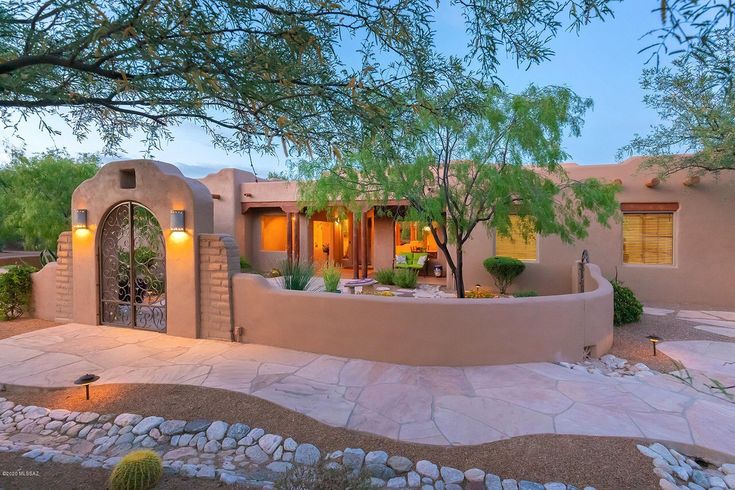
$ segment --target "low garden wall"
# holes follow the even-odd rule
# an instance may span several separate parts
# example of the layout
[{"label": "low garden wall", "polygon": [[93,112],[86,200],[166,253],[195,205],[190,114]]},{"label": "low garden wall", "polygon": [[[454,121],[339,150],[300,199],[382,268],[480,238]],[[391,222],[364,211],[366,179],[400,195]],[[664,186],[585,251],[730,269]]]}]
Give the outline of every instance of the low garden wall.
[{"label": "low garden wall", "polygon": [[50,262],[38,271],[31,274],[32,286],[32,313],[33,317],[50,321],[54,321],[56,317],[56,275],[58,266],[58,262]]},{"label": "low garden wall", "polygon": [[352,295],[305,291],[291,291],[278,288],[259,275],[237,274],[233,276],[234,327],[241,330],[240,341],[345,357],[412,365],[468,366],[547,361],[580,361],[584,356],[586,347],[595,357],[603,354],[612,346],[613,328],[613,290],[597,266],[590,264],[586,266],[585,292],[544,297],[480,299],[430,299]]}]

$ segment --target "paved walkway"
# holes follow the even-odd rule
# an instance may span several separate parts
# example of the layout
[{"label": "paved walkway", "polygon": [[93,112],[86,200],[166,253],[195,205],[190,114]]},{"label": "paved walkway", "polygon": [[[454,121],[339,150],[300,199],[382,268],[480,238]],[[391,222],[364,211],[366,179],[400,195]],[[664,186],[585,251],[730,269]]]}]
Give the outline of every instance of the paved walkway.
[{"label": "paved walkway", "polygon": [[444,445],[479,444],[521,435],[547,433],[628,436],[695,445],[735,456],[735,405],[694,391],[665,375],[636,378],[613,378],[569,369],[550,363],[458,368],[438,367],[413,367],[326,356],[263,346],[170,337],[148,332],[109,327],[68,324],[0,340],[0,383],[36,386],[70,386],[79,375],[90,371],[101,376],[100,383],[175,383],[228,389],[257,396],[310,416],[329,425],[369,432],[404,441]]}]

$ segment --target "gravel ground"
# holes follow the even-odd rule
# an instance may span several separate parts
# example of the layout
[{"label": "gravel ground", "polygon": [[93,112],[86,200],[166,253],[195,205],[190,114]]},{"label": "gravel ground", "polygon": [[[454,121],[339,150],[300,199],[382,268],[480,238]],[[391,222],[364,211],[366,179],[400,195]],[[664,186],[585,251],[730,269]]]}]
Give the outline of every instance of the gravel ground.
[{"label": "gravel ground", "polygon": [[658,316],[644,314],[639,322],[615,328],[613,346],[610,353],[628,360],[634,364],[640,362],[644,363],[653,369],[663,372],[669,372],[675,369],[673,362],[669,357],[659,352],[655,358],[652,354],[652,347],[646,336],[651,335],[657,335],[665,341],[688,340],[709,340],[725,342],[733,342],[735,339],[700,330],[694,328],[695,323],[677,319],[674,315]]},{"label": "gravel ground", "polygon": [[22,318],[11,321],[0,321],[0,339],[3,339],[17,335],[58,325],[60,324],[40,319],[27,318]]},{"label": "gravel ground", "polygon": [[[97,469],[86,469],[77,464],[40,463],[24,458],[18,453],[0,453],[0,486],[3,490],[54,489],[74,490],[105,489],[111,470]],[[220,482],[198,479],[194,480],[181,477],[177,475],[164,475],[156,489],[161,490],[175,490],[229,488],[229,486]],[[28,476],[3,476],[3,472],[15,472],[19,470],[25,472],[37,472]]]},{"label": "gravel ground", "polygon": [[196,418],[217,419],[232,422],[240,421],[301,442],[311,442],[324,451],[341,450],[348,447],[359,447],[367,450],[384,450],[393,455],[403,455],[413,460],[428,459],[434,463],[464,469],[478,467],[506,478],[525,479],[544,482],[561,481],[579,486],[592,485],[599,489],[658,489],[649,460],[638,452],[635,446],[638,440],[623,438],[550,435],[524,436],[477,446],[445,447],[403,443],[378,436],[327,426],[305,416],[252,396],[221,390],[191,386],[130,384],[126,385],[101,385],[92,387],[92,400],[84,401],[82,389],[8,391],[2,395],[20,404],[110,413],[128,412],[189,420]]}]

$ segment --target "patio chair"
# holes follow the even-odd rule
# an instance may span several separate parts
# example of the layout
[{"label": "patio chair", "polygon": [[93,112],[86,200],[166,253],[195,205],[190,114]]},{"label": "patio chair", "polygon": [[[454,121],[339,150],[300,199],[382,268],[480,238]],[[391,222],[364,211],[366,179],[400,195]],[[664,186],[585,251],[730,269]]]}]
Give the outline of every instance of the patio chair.
[{"label": "patio chair", "polygon": [[418,271],[420,273],[427,270],[428,262],[428,253],[402,253],[395,256],[395,269],[409,269]]}]

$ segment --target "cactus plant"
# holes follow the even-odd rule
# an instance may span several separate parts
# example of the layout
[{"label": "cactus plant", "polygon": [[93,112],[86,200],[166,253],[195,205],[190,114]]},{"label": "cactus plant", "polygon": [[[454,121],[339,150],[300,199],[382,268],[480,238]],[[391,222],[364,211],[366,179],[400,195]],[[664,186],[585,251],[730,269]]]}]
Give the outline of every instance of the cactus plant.
[{"label": "cactus plant", "polygon": [[161,458],[158,454],[150,450],[137,450],[130,453],[123,457],[119,463],[114,468],[110,478],[109,485],[110,490],[149,490],[156,486],[163,473]]}]

